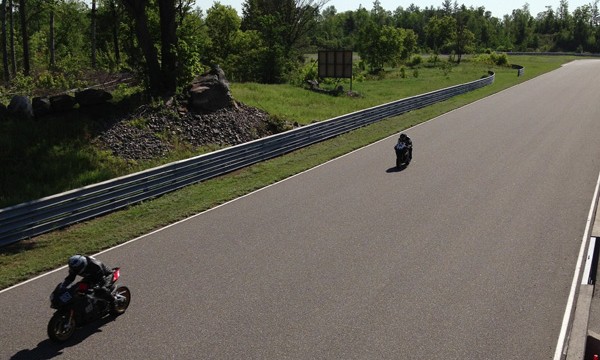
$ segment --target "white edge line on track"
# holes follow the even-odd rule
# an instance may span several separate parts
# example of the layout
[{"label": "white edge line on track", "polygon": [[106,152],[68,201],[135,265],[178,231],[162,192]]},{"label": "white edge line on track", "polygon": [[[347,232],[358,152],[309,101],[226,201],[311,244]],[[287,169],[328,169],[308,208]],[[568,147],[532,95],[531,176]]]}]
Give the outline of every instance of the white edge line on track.
[{"label": "white edge line on track", "polygon": [[581,273],[581,269],[584,257],[587,242],[588,242],[591,227],[598,199],[598,195],[600,184],[600,174],[599,174],[594,194],[591,203],[585,229],[580,248],[578,259],[575,270],[570,292],[564,314],[560,333],[557,342],[557,346],[553,360],[561,360],[566,342],[566,337],[573,311],[575,296],[579,283],[578,279]]}]

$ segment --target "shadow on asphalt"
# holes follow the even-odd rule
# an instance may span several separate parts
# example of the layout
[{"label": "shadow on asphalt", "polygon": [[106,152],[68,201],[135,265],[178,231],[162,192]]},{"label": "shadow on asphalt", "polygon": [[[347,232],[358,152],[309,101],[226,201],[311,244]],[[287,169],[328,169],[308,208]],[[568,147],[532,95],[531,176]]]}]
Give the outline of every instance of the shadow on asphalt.
[{"label": "shadow on asphalt", "polygon": [[386,170],[386,173],[395,173],[404,171],[407,167],[409,165],[404,165],[400,167],[398,167],[394,166]]},{"label": "shadow on asphalt", "polygon": [[72,338],[64,343],[60,344],[55,343],[48,339],[45,340],[39,343],[36,348],[21,350],[10,358],[12,360],[35,360],[50,359],[62,355],[64,349],[76,345],[80,343],[93,334],[101,332],[101,328],[105,325],[115,320],[113,317],[109,316],[85,325],[81,328],[77,329]]}]

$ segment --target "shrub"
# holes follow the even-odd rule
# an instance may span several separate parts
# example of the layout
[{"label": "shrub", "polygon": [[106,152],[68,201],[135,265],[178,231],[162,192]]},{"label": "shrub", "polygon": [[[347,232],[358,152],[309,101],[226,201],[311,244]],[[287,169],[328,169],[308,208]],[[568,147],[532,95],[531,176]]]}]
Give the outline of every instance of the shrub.
[{"label": "shrub", "polygon": [[411,67],[415,67],[421,65],[423,62],[423,58],[419,55],[414,55],[407,63],[407,65]]}]

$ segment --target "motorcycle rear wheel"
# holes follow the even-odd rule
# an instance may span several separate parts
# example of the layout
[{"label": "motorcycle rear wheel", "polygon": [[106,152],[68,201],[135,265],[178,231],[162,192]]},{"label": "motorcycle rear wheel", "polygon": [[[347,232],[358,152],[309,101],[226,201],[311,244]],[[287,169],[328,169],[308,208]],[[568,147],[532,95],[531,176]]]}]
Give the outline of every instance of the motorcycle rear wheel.
[{"label": "motorcycle rear wheel", "polygon": [[61,343],[67,341],[74,333],[76,329],[76,324],[74,318],[70,316],[66,313],[60,313],[58,312],[53,315],[48,324],[47,328],[47,332],[50,339],[55,342]]},{"label": "motorcycle rear wheel", "polygon": [[111,315],[116,316],[122,315],[128,307],[131,299],[131,294],[129,289],[125,286],[119,286],[115,291],[115,296],[114,294],[115,300],[114,305],[111,310]]}]

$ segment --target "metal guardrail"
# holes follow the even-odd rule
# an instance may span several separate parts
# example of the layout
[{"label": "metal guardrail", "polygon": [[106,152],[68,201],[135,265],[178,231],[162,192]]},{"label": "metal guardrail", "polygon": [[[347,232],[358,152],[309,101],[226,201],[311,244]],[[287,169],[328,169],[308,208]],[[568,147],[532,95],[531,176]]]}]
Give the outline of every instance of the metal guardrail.
[{"label": "metal guardrail", "polygon": [[0,209],[0,247],[108,213],[145,200],[157,197],[189,185],[203,181],[301,148],[336,136],[390,117],[397,116],[412,110],[418,109],[491,84],[495,81],[495,74],[490,72],[488,76],[478,80],[381,105],[305,126],[267,137],[129,175],[44,198]]},{"label": "metal guardrail", "polygon": [[517,70],[517,76],[519,76],[519,77],[524,75],[524,67],[520,65],[516,65],[514,64],[513,63],[512,68]]},{"label": "metal guardrail", "polygon": [[507,52],[507,55],[512,56],[518,56],[522,55],[533,56],[537,55],[542,56],[568,56],[591,57],[600,57],[600,54],[596,53],[571,52]]}]

